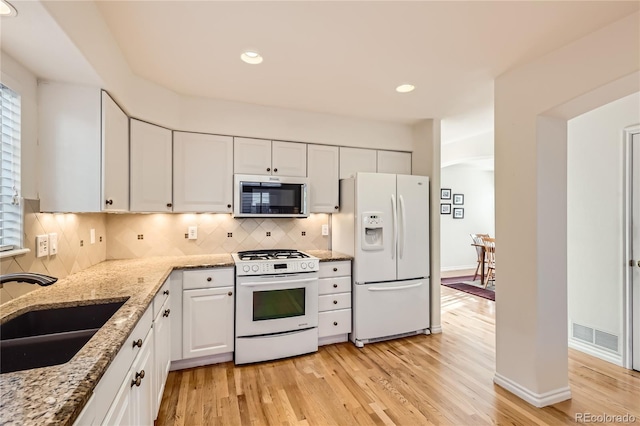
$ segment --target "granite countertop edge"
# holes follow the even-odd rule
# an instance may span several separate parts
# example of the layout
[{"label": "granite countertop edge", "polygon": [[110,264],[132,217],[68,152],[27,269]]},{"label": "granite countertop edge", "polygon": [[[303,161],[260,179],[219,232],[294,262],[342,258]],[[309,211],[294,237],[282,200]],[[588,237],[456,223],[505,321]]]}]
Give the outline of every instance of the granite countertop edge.
[{"label": "granite countertop edge", "polygon": [[[0,306],[0,324],[28,311],[51,308],[113,302],[127,300],[123,305],[69,362],[59,365],[9,373],[0,375],[0,425],[72,424],[81,412],[93,391],[124,343],[152,302],[154,297],[174,270],[233,267],[234,263],[230,254],[158,257],[118,260],[107,260],[60,280],[52,286],[40,288]],[[352,260],[350,256],[328,250],[304,250],[308,253],[319,258],[321,262]]]}]

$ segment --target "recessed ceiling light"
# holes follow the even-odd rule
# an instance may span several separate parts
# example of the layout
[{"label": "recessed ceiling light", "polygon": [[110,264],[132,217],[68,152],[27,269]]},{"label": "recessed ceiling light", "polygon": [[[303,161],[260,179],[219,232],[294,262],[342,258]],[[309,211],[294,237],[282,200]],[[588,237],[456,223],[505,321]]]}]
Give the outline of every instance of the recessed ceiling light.
[{"label": "recessed ceiling light", "polygon": [[415,88],[415,86],[411,84],[403,84],[396,87],[396,91],[400,93],[407,93],[413,91]]},{"label": "recessed ceiling light", "polygon": [[17,11],[14,6],[9,3],[5,0],[0,0],[0,16],[5,17],[5,16],[12,17],[16,16],[17,15]]},{"label": "recessed ceiling light", "polygon": [[248,50],[249,51],[246,51],[241,54],[241,58],[245,63],[252,64],[259,64],[263,61],[263,57],[257,52]]}]

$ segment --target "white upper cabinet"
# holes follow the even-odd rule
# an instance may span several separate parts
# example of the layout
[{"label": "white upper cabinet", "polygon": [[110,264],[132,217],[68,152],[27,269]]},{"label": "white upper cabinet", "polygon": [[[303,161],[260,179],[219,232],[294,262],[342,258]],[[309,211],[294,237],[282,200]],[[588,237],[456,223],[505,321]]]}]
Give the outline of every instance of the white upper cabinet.
[{"label": "white upper cabinet", "polygon": [[101,136],[102,142],[102,210],[107,211],[129,211],[129,120],[126,114],[106,92],[102,90],[102,132]]},{"label": "white upper cabinet", "polygon": [[[39,184],[40,210],[47,212],[101,212],[104,203],[101,198],[101,134],[100,89],[83,86],[57,83],[39,82],[38,87],[38,124],[39,144],[38,151],[40,167],[30,171],[39,175]],[[128,173],[128,166],[123,166],[122,173]]]},{"label": "white upper cabinet", "polygon": [[411,153],[406,152],[388,151],[377,151],[377,173],[383,173],[400,174],[411,175]]},{"label": "white upper cabinet", "polygon": [[183,132],[174,132],[173,151],[173,212],[208,212],[227,213],[232,211],[233,161],[233,137]]},{"label": "white upper cabinet", "polygon": [[309,186],[309,211],[312,213],[332,213],[338,211],[339,203],[339,150],[338,146],[317,145],[308,144],[307,151]]},{"label": "white upper cabinet", "polygon": [[377,151],[370,149],[340,147],[340,179],[355,177],[355,173],[360,172],[371,172],[375,173],[377,170]]},{"label": "white upper cabinet", "polygon": [[287,142],[235,137],[234,140],[234,173],[239,174],[247,174],[293,176],[306,176],[306,144],[301,143]]},{"label": "white upper cabinet", "polygon": [[131,195],[130,210],[138,212],[172,212],[172,131],[168,129],[131,118],[130,127]]}]

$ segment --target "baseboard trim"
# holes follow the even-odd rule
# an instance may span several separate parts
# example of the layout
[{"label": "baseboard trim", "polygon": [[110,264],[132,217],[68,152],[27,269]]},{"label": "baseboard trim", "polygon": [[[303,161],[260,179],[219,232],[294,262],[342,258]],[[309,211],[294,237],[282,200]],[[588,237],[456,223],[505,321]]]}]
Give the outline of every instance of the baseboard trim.
[{"label": "baseboard trim", "polygon": [[438,334],[442,333],[442,326],[440,325],[435,325],[430,327],[431,334]]},{"label": "baseboard trim", "polygon": [[466,265],[460,265],[456,266],[444,267],[441,266],[440,270],[449,272],[450,271],[464,270],[475,269],[477,266],[477,262],[476,264]]},{"label": "baseboard trim", "polygon": [[624,367],[622,356],[619,354],[612,353],[598,347],[583,343],[574,339],[569,338],[568,345],[571,348],[619,366]]},{"label": "baseboard trim", "polygon": [[497,373],[494,375],[494,383],[509,391],[535,407],[539,408],[551,405],[566,400],[571,399],[571,392],[568,386],[540,394],[532,392],[528,389]]},{"label": "baseboard trim", "polygon": [[319,338],[318,342],[318,346],[322,346],[332,344],[346,342],[348,341],[348,334],[344,333],[346,334],[341,334],[332,336],[322,337],[324,338]]},{"label": "baseboard trim", "polygon": [[208,365],[216,364],[233,360],[233,352],[222,354],[216,355],[206,356],[195,358],[172,361],[170,367],[170,371],[180,370],[185,369],[198,367]]}]

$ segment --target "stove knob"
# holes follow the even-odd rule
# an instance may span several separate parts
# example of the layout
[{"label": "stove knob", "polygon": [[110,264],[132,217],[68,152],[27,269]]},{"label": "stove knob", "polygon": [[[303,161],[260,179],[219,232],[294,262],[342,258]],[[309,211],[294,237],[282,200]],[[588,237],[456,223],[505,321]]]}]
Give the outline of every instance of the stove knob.
[{"label": "stove knob", "polygon": [[308,268],[307,267],[307,266],[303,261],[301,264],[301,268],[304,269]]},{"label": "stove knob", "polygon": [[243,271],[245,272],[249,272],[250,268],[248,265],[244,265],[243,267]]},{"label": "stove knob", "polygon": [[309,262],[308,261],[308,265],[310,269],[313,269],[314,267],[315,266],[313,261]]},{"label": "stove knob", "polygon": [[257,272],[259,268],[258,265],[253,265],[251,268],[253,272]]}]

